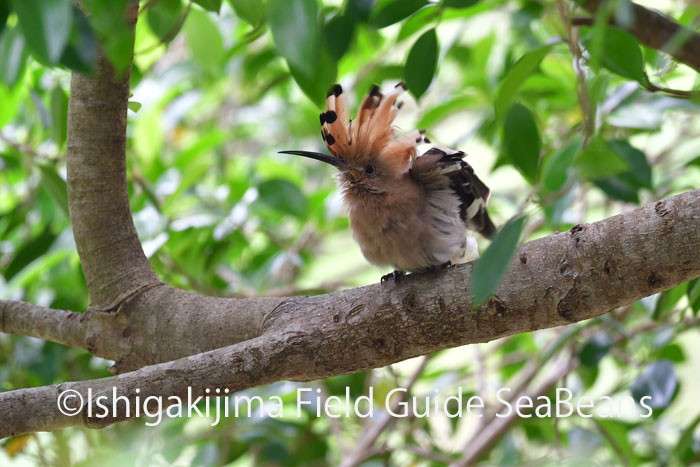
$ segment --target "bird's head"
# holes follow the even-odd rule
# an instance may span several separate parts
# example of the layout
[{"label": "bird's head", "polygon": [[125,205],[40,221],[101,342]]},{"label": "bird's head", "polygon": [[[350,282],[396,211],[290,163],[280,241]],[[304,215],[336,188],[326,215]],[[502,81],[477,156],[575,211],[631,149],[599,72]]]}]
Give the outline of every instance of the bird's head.
[{"label": "bird's head", "polygon": [[397,178],[409,169],[412,161],[417,155],[417,144],[427,140],[423,131],[414,131],[397,138],[391,126],[401,106],[397,99],[404,90],[404,83],[399,83],[386,95],[381,93],[378,86],[374,85],[363,101],[355,120],[350,120],[346,97],[341,86],[336,83],[331,89],[326,100],[326,111],[320,114],[320,119],[322,136],[330,155],[306,151],[281,151],[282,153],[302,156],[329,163],[340,170],[339,180],[342,187],[349,192],[377,194],[385,193]]}]

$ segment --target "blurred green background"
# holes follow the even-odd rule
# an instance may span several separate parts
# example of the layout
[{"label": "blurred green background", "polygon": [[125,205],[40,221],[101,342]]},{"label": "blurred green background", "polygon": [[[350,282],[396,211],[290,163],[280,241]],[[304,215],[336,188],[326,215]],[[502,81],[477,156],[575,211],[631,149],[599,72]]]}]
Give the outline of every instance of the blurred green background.
[{"label": "blurred green background", "polygon": [[[322,150],[318,118],[328,86],[338,80],[351,95],[354,109],[373,82],[388,88],[404,79],[410,88],[395,126],[400,132],[424,127],[432,142],[460,149],[492,191],[490,214],[499,226],[518,214],[526,215],[521,241],[565,230],[578,223],[595,221],[700,185],[700,122],[695,94],[673,91],[698,89],[698,73],[605,24],[608,16],[629,20],[629,1],[610,2],[590,27],[571,27],[571,17],[589,15],[568,1],[506,0],[322,0],[143,0],[135,34],[127,152],[129,195],[143,249],[157,272],[168,284],[209,295],[245,297],[315,294],[377,282],[383,272],[368,265],[353,242],[331,167],[276,153],[285,149]],[[494,403],[497,388],[522,386],[531,393],[566,361],[580,364],[557,381],[579,396],[655,396],[654,417],[641,420],[632,408],[622,418],[519,419],[509,426],[482,458],[492,464],[681,465],[700,459],[695,428],[700,421],[697,312],[700,307],[700,283],[693,281],[593,320],[447,351],[384,368],[307,384],[280,383],[245,393],[280,396],[294,408],[297,387],[321,387],[325,394],[360,396],[372,385],[378,404],[390,390],[416,378],[412,394],[450,396],[461,386],[466,396],[477,394]],[[68,217],[65,176],[66,124],[70,70],[89,71],[94,65],[98,41],[119,70],[127,64],[133,43],[120,17],[125,1],[86,0],[87,18],[66,0],[0,1],[0,297],[77,311],[87,308],[88,296]],[[181,418],[147,428],[141,419],[100,430],[72,429],[0,440],[0,465],[336,465],[359,448],[357,441],[376,420],[316,418],[311,411],[303,416],[232,418],[210,427],[212,420]],[[485,427],[481,419],[433,417],[394,420],[365,453],[364,465],[445,465],[467,453]],[[0,333],[0,391],[108,376],[110,363],[84,351],[36,339]],[[697,30],[700,8],[690,1],[637,2],[658,9],[691,29]],[[69,17],[65,35],[54,20]],[[651,82],[669,92],[650,92]],[[489,243],[479,238],[482,252]]]}]

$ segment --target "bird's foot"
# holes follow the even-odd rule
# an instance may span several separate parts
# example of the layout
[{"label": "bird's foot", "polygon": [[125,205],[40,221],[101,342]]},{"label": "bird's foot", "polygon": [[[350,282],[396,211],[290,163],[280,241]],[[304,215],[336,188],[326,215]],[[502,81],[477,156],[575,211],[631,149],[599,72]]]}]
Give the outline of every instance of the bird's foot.
[{"label": "bird's foot", "polygon": [[427,269],[427,272],[435,272],[439,270],[450,268],[452,265],[452,261],[448,261],[442,264],[432,266]]},{"label": "bird's foot", "polygon": [[401,277],[405,276],[405,271],[395,270],[393,272],[382,276],[380,281],[382,284],[387,282],[391,279],[393,278],[396,283],[398,283]]}]

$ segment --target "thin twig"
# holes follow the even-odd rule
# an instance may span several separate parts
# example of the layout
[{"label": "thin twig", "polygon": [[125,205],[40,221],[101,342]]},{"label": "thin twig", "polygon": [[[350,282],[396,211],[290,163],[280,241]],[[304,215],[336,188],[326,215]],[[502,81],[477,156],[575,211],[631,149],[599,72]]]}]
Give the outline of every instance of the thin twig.
[{"label": "thin twig", "polygon": [[579,43],[578,31],[573,28],[570,20],[571,14],[571,10],[567,11],[562,0],[557,0],[557,6],[559,14],[566,29],[566,40],[573,58],[573,66],[577,79],[577,89],[579,102],[583,115],[584,139],[583,144],[586,148],[594,132],[594,127],[591,112],[591,106],[587,89],[585,73],[581,66],[582,55]]},{"label": "thin twig", "polygon": [[[354,449],[342,462],[341,467],[354,467],[366,459],[376,454],[374,444],[381,434],[397,420],[388,411],[381,413],[375,423],[365,429],[364,434],[357,442]],[[428,355],[423,357],[418,367],[411,376],[405,387],[406,391],[401,392],[400,397],[398,397],[392,402],[391,412],[396,412],[399,403],[404,401],[413,386],[424,370],[431,355]]]}]

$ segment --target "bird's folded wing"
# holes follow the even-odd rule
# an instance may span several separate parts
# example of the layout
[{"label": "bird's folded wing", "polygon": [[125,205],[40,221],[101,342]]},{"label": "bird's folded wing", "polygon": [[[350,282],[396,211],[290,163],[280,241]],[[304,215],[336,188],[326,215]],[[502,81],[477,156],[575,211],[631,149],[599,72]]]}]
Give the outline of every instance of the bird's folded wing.
[{"label": "bird's folded wing", "polygon": [[476,175],[472,167],[463,160],[465,153],[442,147],[433,147],[415,160],[410,170],[411,176],[427,190],[451,188],[460,199],[460,216],[466,227],[490,238],[495,234],[496,229],[490,218],[486,209],[490,195],[490,190]]}]

